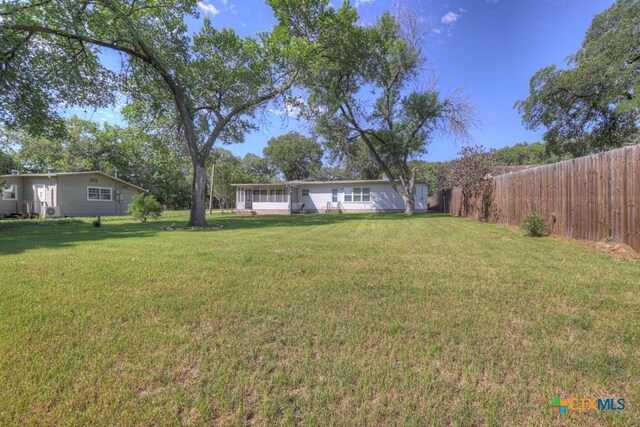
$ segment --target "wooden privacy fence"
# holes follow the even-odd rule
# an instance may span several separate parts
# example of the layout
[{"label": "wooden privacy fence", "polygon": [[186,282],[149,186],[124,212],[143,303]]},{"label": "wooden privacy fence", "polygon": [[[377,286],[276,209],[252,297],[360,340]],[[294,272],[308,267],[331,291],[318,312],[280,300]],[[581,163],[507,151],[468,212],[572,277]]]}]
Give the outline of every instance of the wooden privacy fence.
[{"label": "wooden privacy fence", "polygon": [[628,244],[640,252],[640,144],[589,156],[501,175],[491,179],[484,194],[477,194],[465,201],[460,188],[440,191],[438,199],[438,210],[447,213],[511,225],[520,225],[523,216],[531,212],[536,212],[547,218],[551,233],[571,238],[597,241],[609,237]]}]

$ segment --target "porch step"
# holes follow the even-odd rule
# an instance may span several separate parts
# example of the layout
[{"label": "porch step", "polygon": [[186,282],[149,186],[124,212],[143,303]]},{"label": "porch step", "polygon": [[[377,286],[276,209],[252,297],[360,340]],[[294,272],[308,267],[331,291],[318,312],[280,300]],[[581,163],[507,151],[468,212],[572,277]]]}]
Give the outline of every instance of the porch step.
[{"label": "porch step", "polygon": [[238,216],[246,216],[257,215],[257,212],[252,210],[238,210],[234,213]]}]

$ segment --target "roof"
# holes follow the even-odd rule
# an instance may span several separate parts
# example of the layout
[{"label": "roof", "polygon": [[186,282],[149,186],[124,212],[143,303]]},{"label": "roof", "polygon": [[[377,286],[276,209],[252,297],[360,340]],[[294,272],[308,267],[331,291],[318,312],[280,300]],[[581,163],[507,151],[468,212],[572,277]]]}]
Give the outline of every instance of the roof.
[{"label": "roof", "polygon": [[[232,186],[254,186],[258,187],[263,186],[275,186],[280,185],[293,187],[317,185],[336,185],[359,184],[390,184],[390,181],[382,179],[377,180],[346,180],[324,181],[290,181],[271,183],[233,183]],[[426,181],[415,181],[416,184],[426,184]]]},{"label": "roof", "polygon": [[14,175],[10,174],[8,175],[0,175],[0,178],[32,177],[49,177],[66,176],[83,175],[94,174],[101,175],[105,177],[109,178],[126,185],[133,187],[142,191],[146,192],[147,190],[143,188],[123,180],[99,171],[84,171],[82,172],[66,172],[44,173],[31,173]]}]

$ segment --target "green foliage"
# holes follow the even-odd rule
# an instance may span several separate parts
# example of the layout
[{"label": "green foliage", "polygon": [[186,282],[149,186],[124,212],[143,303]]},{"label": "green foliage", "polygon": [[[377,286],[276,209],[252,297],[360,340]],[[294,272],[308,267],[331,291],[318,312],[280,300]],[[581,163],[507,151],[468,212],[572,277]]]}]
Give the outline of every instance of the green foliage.
[{"label": "green foliage", "polygon": [[[422,42],[411,20],[403,23],[389,13],[383,13],[372,27],[356,25],[356,16],[350,16],[354,20],[342,30],[342,34],[325,52],[324,59],[308,84],[310,109],[315,123],[315,132],[322,137],[327,148],[349,158],[353,144],[365,144],[371,158],[405,201],[408,213],[412,213],[413,187],[416,171],[407,164],[409,160],[425,153],[427,144],[438,134],[466,135],[467,127],[471,122],[469,106],[455,97],[444,98],[435,90],[416,89],[426,76],[421,74],[425,58],[420,49]],[[369,99],[374,93],[374,103]]]},{"label": "green foliage", "polygon": [[409,161],[410,168],[416,168],[416,179],[419,180],[426,181],[428,189],[429,195],[433,195],[439,188],[442,181],[442,175],[447,162],[427,162],[420,160]]},{"label": "green foliage", "polygon": [[146,222],[148,218],[157,219],[162,215],[164,208],[156,198],[147,193],[142,193],[134,196],[132,201],[128,207],[128,214],[134,218],[142,222]]},{"label": "green foliage", "polygon": [[547,223],[544,217],[539,214],[535,212],[532,212],[523,217],[522,221],[521,226],[526,232],[528,236],[535,237],[541,237],[547,235],[549,231]]},{"label": "green foliage", "polygon": [[9,174],[12,170],[17,168],[18,166],[12,155],[4,152],[0,150],[0,175]]},{"label": "green foliage", "polygon": [[547,128],[544,137],[552,153],[579,156],[636,142],[639,136],[638,119],[640,112],[640,30],[640,0],[618,0],[614,5],[594,18],[579,51],[568,59],[568,69],[559,69],[552,65],[539,70],[531,79],[529,98],[515,103],[529,129]]},{"label": "green foliage", "polygon": [[[218,148],[213,150],[207,165],[208,172],[214,166],[214,177],[213,206],[219,208],[227,208],[235,206],[236,196],[236,188],[230,185],[234,183],[246,183],[269,182],[269,178],[264,169],[265,161],[256,155],[249,153],[242,159],[233,155],[229,150]],[[209,195],[210,189],[207,190]]]},{"label": "green foliage", "polygon": [[[243,142],[245,133],[256,128],[254,118],[259,108],[268,102],[285,96],[317,52],[315,40],[333,14],[326,1],[273,2],[275,14],[280,20],[297,21],[304,17],[309,33],[295,37],[282,22],[271,32],[260,33],[257,38],[239,36],[231,29],[216,30],[207,17],[195,35],[189,32],[186,19],[197,14],[197,0],[136,2],[116,0],[87,3],[73,0],[45,1],[29,0],[22,2],[3,2],[0,6],[0,124],[27,130],[29,134],[52,136],[50,131],[61,123],[58,106],[81,105],[100,107],[113,104],[119,90],[132,102],[123,110],[130,122],[159,131],[180,135],[193,166],[191,225],[206,225],[204,206],[206,178],[204,164],[215,142],[228,143]],[[113,71],[102,61],[104,49],[119,54],[123,63]]]},{"label": "green foliage", "polygon": [[565,159],[565,156],[559,156],[550,152],[547,144],[539,142],[529,143],[523,142],[511,146],[493,150],[494,157],[496,165],[504,166],[523,165],[540,165],[554,163]]},{"label": "green foliage", "polygon": [[357,139],[354,143],[349,142],[345,143],[339,139],[335,140],[329,139],[323,142],[324,147],[328,150],[330,161],[335,164],[333,174],[339,176],[339,179],[364,179],[368,180],[379,179],[382,177],[382,171],[372,155],[364,141]]},{"label": "green foliage", "polygon": [[296,132],[289,132],[289,133],[270,139],[267,146],[263,151],[265,159],[268,163],[270,168],[277,171],[283,175],[286,180],[307,180],[315,174],[321,169],[323,152],[321,145],[312,138],[306,137]]},{"label": "green foliage", "polygon": [[13,147],[10,156],[14,160],[13,167],[29,172],[40,173],[51,167],[61,172],[71,172],[97,170],[112,174],[117,173],[119,177],[149,190],[163,203],[176,207],[189,206],[190,163],[186,154],[176,147],[180,143],[169,133],[148,133],[137,127],[122,127],[105,124],[101,125],[73,117],[62,122],[64,130],[61,137],[32,136],[23,131],[0,131],[0,144]]}]

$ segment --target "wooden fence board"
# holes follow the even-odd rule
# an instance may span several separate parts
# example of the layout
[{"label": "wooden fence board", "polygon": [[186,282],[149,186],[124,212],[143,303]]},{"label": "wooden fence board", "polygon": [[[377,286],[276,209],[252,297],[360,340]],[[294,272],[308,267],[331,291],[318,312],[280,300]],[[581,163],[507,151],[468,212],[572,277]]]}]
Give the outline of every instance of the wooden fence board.
[{"label": "wooden fence board", "polygon": [[[487,214],[488,221],[517,226],[524,216],[531,212],[538,212],[548,220],[552,234],[573,238],[597,241],[607,237],[611,237],[627,244],[640,252],[640,144],[593,155],[506,174],[492,178],[492,195]],[[465,211],[461,188],[440,191],[437,197],[437,204],[440,210],[458,216],[465,216],[478,219],[483,215],[482,194],[473,197]]]}]

